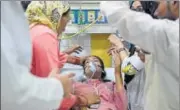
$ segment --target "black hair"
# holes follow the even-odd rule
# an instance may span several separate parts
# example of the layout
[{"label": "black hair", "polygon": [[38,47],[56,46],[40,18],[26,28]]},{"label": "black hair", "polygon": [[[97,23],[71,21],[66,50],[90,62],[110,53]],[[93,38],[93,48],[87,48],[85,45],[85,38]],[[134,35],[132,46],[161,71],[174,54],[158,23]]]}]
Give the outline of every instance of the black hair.
[{"label": "black hair", "polygon": [[62,16],[66,16],[70,11],[71,10],[70,7],[67,11],[62,14]]},{"label": "black hair", "polygon": [[21,4],[24,10],[25,12],[28,6],[31,2],[32,1],[21,1]]},{"label": "black hair", "polygon": [[[140,1],[140,2],[145,13],[149,14],[150,15],[154,18],[158,18],[155,16],[154,17],[154,13],[158,6],[158,2],[154,1]],[[130,5],[130,7],[131,9],[134,2],[133,0]]]},{"label": "black hair", "polygon": [[136,48],[134,44],[130,44],[129,52],[130,52],[129,56],[130,58],[133,54],[134,56],[134,54],[136,50]]},{"label": "black hair", "polygon": [[154,12],[155,12],[159,4],[157,3],[159,2],[153,1],[140,1],[143,8],[145,12],[145,13],[150,14],[153,18],[157,18],[158,17],[154,16]]},{"label": "black hair", "polygon": [[[100,66],[102,70],[101,77],[102,81],[105,82],[110,82],[110,80],[105,79],[106,75],[106,73],[104,63],[103,61],[100,57],[93,55],[90,57],[94,57],[98,59],[101,65],[102,66]],[[83,63],[83,68],[85,72],[85,65],[86,59]]]}]

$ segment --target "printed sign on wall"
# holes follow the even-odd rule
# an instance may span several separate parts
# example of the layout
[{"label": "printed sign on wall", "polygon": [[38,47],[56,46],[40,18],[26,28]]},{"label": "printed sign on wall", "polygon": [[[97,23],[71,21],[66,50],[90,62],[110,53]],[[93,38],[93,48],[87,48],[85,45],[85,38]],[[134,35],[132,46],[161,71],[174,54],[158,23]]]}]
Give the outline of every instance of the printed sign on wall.
[{"label": "printed sign on wall", "polygon": [[95,17],[96,19],[95,15],[95,11],[88,11],[88,23],[93,23],[91,22],[95,21]]},{"label": "printed sign on wall", "polygon": [[77,20],[78,16],[77,18],[78,14],[77,16],[78,13],[77,12],[79,11],[75,10],[71,10],[70,17],[71,15],[71,24],[77,24],[78,18]]},{"label": "printed sign on wall", "polygon": [[71,22],[70,24],[75,24],[76,22],[75,15],[75,11],[71,11],[70,15],[71,19],[70,23]]},{"label": "printed sign on wall", "polygon": [[78,13],[77,11],[78,15],[77,18],[78,16],[77,20],[78,18],[78,24],[86,24],[86,12],[83,10],[79,11],[78,9]]},{"label": "printed sign on wall", "polygon": [[107,24],[108,22],[107,23],[107,18],[105,16],[101,15],[100,10],[94,10],[96,9],[92,10],[93,9],[89,10],[84,10],[86,9],[81,10],[73,9],[75,10],[71,10],[71,14],[72,24],[89,24],[96,20],[99,16],[102,16],[102,18],[95,23],[98,24]]}]

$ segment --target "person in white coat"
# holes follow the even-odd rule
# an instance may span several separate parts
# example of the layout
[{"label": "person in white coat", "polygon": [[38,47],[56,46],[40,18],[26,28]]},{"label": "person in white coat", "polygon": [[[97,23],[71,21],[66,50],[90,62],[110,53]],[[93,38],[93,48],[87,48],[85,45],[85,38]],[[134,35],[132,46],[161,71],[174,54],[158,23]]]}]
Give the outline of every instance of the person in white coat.
[{"label": "person in white coat", "polygon": [[[147,76],[146,74],[145,95],[145,110],[178,110],[179,108],[179,50],[179,1],[162,1],[164,0],[158,2],[159,4],[157,9],[154,15],[160,15],[164,18],[168,18],[170,17],[175,19],[176,17],[177,21],[173,21],[166,19],[161,20],[157,19],[153,19],[150,15],[140,12],[136,12],[129,9],[129,5],[127,1],[107,1],[101,2],[100,7],[101,12],[108,18],[108,21],[112,26],[117,28],[123,38],[124,39],[132,43],[141,47],[145,50],[149,51],[152,55],[150,63],[146,69]],[[109,39],[112,44],[116,45],[116,41],[112,39]]]},{"label": "person in white coat", "polygon": [[20,2],[14,1],[2,1],[1,4],[1,109],[4,110],[55,110],[59,108],[62,100],[65,97],[67,97],[71,90],[72,83],[71,78],[74,74],[61,75],[56,73],[60,70],[56,69],[54,70],[49,78],[41,78],[33,76],[30,72],[31,56],[31,52],[32,52],[30,36],[29,32],[28,23],[21,6]]}]

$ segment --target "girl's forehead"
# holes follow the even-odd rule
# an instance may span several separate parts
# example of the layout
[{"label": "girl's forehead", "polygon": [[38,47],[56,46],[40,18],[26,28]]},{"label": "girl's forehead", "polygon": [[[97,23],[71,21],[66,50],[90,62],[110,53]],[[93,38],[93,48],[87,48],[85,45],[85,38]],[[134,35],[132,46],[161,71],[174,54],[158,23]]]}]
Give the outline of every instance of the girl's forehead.
[{"label": "girl's forehead", "polygon": [[87,61],[92,60],[90,61],[95,60],[99,60],[99,59],[93,56],[91,56],[87,58]]},{"label": "girl's forehead", "polygon": [[99,64],[100,64],[100,60],[97,58],[93,56],[89,57],[88,57],[85,62],[86,65],[88,62],[93,62]]}]

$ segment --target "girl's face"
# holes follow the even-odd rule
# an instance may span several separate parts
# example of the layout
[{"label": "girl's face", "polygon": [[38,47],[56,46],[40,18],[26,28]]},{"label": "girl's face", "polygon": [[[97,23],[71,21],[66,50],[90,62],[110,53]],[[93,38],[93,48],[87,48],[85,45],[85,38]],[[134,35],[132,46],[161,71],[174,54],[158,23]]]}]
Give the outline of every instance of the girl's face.
[{"label": "girl's face", "polygon": [[[84,68],[85,72],[85,76],[89,78],[96,79],[100,79],[101,77],[102,71],[101,64],[99,60],[99,59],[96,58],[96,57],[90,56],[92,57],[88,57],[86,60],[84,66],[85,64]],[[91,65],[92,64],[93,64],[95,68],[95,72],[93,72],[91,68],[92,68]]]}]

